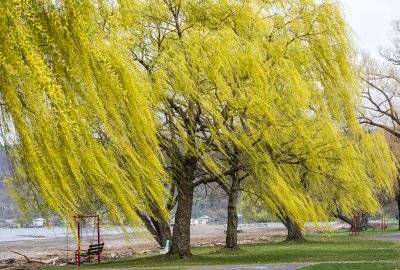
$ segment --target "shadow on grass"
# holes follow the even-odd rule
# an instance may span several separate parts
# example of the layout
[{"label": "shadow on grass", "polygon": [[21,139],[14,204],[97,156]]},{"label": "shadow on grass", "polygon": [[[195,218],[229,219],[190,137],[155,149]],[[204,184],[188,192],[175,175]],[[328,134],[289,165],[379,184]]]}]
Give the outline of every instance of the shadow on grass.
[{"label": "shadow on grass", "polygon": [[226,248],[225,247],[215,250],[213,250],[208,253],[211,255],[218,255],[231,256],[235,256],[241,254],[245,252],[244,250],[238,247],[236,248]]}]

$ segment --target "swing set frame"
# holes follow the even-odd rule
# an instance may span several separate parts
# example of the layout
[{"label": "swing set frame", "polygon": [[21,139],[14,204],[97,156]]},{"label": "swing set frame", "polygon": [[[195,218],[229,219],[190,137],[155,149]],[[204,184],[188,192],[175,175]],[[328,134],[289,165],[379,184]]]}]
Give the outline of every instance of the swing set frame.
[{"label": "swing set frame", "polygon": [[[92,214],[94,215],[78,215],[73,217],[76,222],[77,234],[78,238],[77,245],[77,251],[76,263],[79,268],[81,264],[81,234],[82,230],[81,225],[82,220],[89,218],[94,218],[96,219],[97,229],[97,244],[100,245],[100,220],[99,215],[98,215]],[[100,253],[102,252],[98,252],[97,255],[97,261],[99,265],[101,260],[100,256]]]}]

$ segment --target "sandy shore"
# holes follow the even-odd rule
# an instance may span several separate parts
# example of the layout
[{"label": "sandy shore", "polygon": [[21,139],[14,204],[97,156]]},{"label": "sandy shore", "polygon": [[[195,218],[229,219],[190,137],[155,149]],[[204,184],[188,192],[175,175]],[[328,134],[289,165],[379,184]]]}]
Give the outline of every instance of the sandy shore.
[{"label": "sandy shore", "polygon": [[[25,255],[31,258],[38,257],[42,258],[56,256],[72,258],[76,248],[76,241],[72,235],[66,236],[62,236],[59,231],[53,231],[53,237],[44,227],[40,230],[36,229],[30,231],[26,229],[22,232],[17,232],[21,229],[8,229],[9,231],[1,232],[9,235],[2,237],[8,240],[0,242],[0,260],[13,259],[18,259],[22,257],[10,251],[9,249]],[[124,234],[114,232],[102,235],[102,240],[105,244],[104,253],[105,256],[120,256],[141,253],[146,253],[158,250],[158,245],[146,232],[129,233],[130,240]],[[203,245],[223,245],[225,238],[224,229],[224,225],[208,225],[204,224],[191,226],[192,245],[196,246]],[[283,235],[286,232],[282,226],[274,226],[271,228],[248,228],[243,230],[243,233],[239,233],[239,242],[246,243],[256,241],[267,241],[273,236],[279,234]],[[83,248],[91,242],[87,239],[81,243]],[[11,237],[11,233],[15,234],[16,241]],[[97,241],[94,238],[89,240]]]}]

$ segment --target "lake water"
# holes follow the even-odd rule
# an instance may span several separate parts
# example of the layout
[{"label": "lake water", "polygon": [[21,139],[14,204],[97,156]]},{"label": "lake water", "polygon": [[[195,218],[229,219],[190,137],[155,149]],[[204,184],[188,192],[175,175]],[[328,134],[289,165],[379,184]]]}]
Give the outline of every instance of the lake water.
[{"label": "lake water", "polygon": [[[55,227],[51,228],[45,227],[39,228],[0,228],[0,242],[19,241],[33,240],[48,239],[63,238],[67,238],[67,236],[72,239],[74,238],[69,228],[68,232],[65,227]],[[101,228],[101,235],[107,235],[120,234],[122,233],[120,229],[112,228]],[[88,229],[83,228],[82,233],[82,238],[96,237],[97,234],[96,229],[94,232],[92,228]]]}]

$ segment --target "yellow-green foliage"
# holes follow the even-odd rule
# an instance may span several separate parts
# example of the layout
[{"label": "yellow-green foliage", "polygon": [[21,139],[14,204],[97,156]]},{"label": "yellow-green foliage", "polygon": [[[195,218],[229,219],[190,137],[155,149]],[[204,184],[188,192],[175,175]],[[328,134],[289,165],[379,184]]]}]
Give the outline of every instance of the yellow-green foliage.
[{"label": "yellow-green foliage", "polygon": [[[223,175],[233,159],[228,150],[235,147],[239,149],[242,170],[251,174],[244,187],[263,201],[265,207],[272,213],[290,217],[297,221],[316,220],[338,207],[345,213],[360,209],[374,212],[379,206],[376,196],[377,190],[390,190],[396,171],[393,159],[380,133],[370,134],[359,125],[355,116],[355,106],[359,104],[356,68],[352,62],[353,53],[347,27],[337,4],[330,1],[324,1],[320,4],[310,0],[284,1],[167,1],[144,1],[137,19],[131,23],[138,29],[133,48],[138,52],[135,59],[147,68],[160,101],[159,109],[175,119],[170,125],[178,135],[179,143],[203,161],[203,169],[219,177],[229,185],[229,178]],[[199,124],[188,125],[197,114],[201,114]],[[170,108],[171,100],[178,108]]]},{"label": "yellow-green foliage", "polygon": [[0,2],[0,85],[1,97],[5,105],[1,107],[3,120],[2,130],[13,157],[16,174],[10,184],[23,206],[39,194],[38,200],[53,211],[71,220],[73,215],[82,214],[83,208],[91,211],[103,206],[113,220],[119,222],[125,216],[131,223],[139,223],[139,218],[135,215],[135,210],[149,210],[149,204],[164,205],[164,187],[162,179],[166,180],[158,149],[154,124],[148,102],[149,85],[127,56],[128,52],[119,41],[123,32],[116,23],[110,23],[119,16],[116,11],[111,19],[107,8],[111,8],[110,3],[99,1],[87,1],[8,0]]},{"label": "yellow-green foliage", "polygon": [[[380,134],[368,134],[356,121],[354,108],[358,103],[358,91],[347,28],[337,4],[326,0],[319,4],[311,0],[243,1],[185,0],[112,1],[78,0],[63,1],[7,0],[0,3],[0,40],[0,88],[4,102],[3,115],[16,130],[8,133],[8,139],[15,136],[19,175],[14,186],[29,185],[17,191],[21,199],[26,191],[38,192],[51,209],[63,215],[78,212],[79,208],[100,200],[117,221],[123,214],[133,222],[137,221],[135,209],[149,210],[147,200],[160,206],[164,200],[162,180],[165,176],[158,160],[159,154],[152,117],[158,116],[159,132],[180,150],[201,159],[203,169],[229,183],[223,172],[230,167],[232,149],[238,149],[241,170],[250,174],[244,188],[261,198],[264,206],[273,213],[287,215],[299,222],[324,217],[327,210],[340,205],[343,212],[350,212],[362,205],[363,210],[372,211],[378,207],[375,190],[390,189],[396,170],[391,156]],[[131,46],[136,64],[130,62],[127,45]],[[148,97],[152,101],[153,116],[148,108]]]}]

